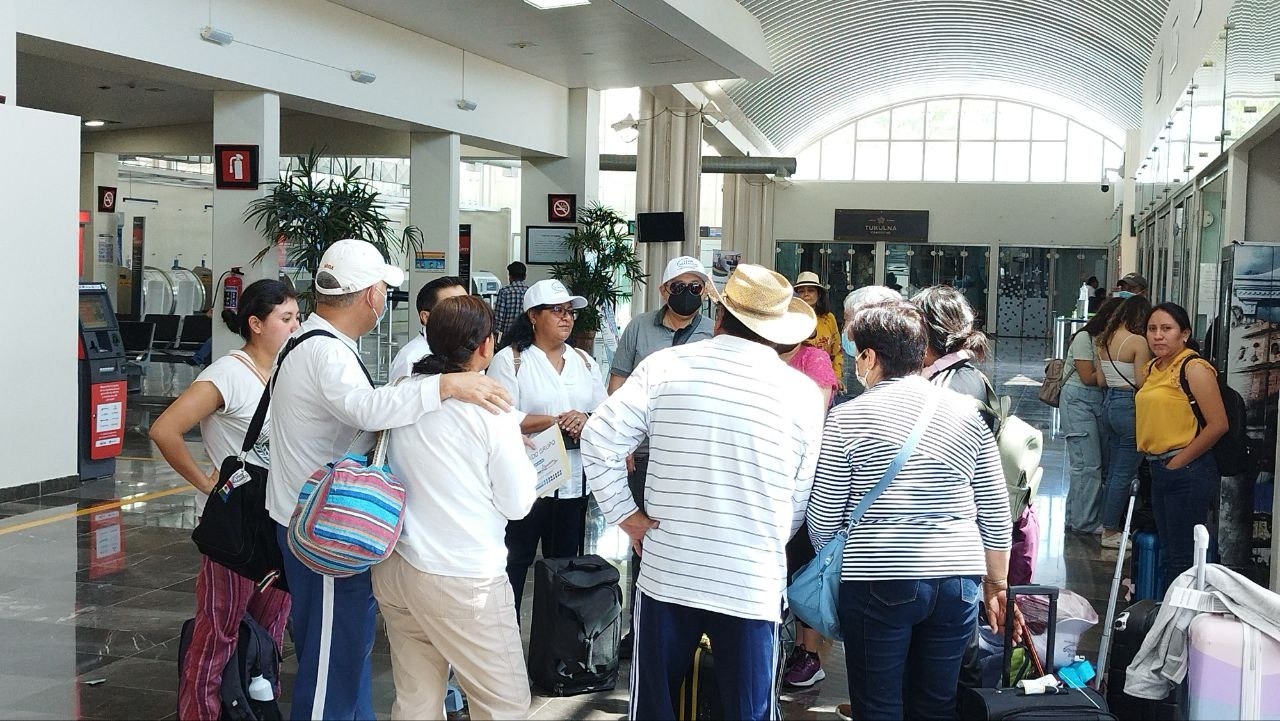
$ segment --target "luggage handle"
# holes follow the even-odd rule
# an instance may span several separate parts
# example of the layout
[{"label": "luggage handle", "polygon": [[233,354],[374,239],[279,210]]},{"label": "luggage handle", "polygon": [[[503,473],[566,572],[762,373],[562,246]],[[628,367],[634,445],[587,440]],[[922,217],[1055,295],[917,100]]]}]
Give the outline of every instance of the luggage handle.
[{"label": "luggage handle", "polygon": [[[1017,596],[1047,596],[1049,600],[1046,643],[1046,658],[1043,662],[1046,673],[1052,673],[1054,668],[1054,659],[1057,616],[1057,608],[1060,590],[1056,587],[1036,585],[1009,586],[1006,596],[1005,635],[1003,648],[1001,678],[1001,687],[1010,687],[1009,665],[1012,659],[1013,646],[1012,641],[1015,622]],[[1027,643],[1034,647],[1034,641],[1028,634]]]}]

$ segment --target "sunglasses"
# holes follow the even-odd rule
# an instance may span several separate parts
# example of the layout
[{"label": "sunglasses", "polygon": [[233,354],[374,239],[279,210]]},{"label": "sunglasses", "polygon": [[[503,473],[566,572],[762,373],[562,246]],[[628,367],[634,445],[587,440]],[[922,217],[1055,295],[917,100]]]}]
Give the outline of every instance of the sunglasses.
[{"label": "sunglasses", "polygon": [[668,289],[671,294],[677,294],[682,293],[688,290],[695,294],[701,294],[704,289],[704,283],[700,281],[685,282],[681,281],[674,281],[668,284]]},{"label": "sunglasses", "polygon": [[576,318],[578,314],[578,311],[568,306],[544,306],[542,309],[551,313],[559,317],[563,317],[567,316],[571,318]]}]

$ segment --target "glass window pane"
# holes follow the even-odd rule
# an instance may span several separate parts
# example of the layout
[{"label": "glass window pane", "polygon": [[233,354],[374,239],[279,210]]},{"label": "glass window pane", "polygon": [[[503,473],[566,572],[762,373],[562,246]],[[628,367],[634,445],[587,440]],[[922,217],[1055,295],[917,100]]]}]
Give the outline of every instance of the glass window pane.
[{"label": "glass window pane", "polygon": [[1025,140],[1031,138],[1031,123],[1032,107],[1013,103],[1001,102],[998,109],[997,126],[997,139],[1004,140]]},{"label": "glass window pane", "polygon": [[889,181],[918,181],[922,179],[922,167],[923,143],[916,141],[895,141],[890,144],[890,160]]},{"label": "glass window pane", "polygon": [[1123,151],[1119,146],[1113,143],[1104,141],[1103,145],[1104,153],[1104,161],[1105,167],[1118,168],[1123,164]]},{"label": "glass window pane", "polygon": [[1066,143],[1059,141],[1033,142],[1031,150],[1030,181],[1035,182],[1063,182],[1065,175]]},{"label": "glass window pane", "polygon": [[[973,181],[982,182],[991,181],[993,177],[993,149],[994,143],[988,141],[980,142],[965,142],[960,142],[957,174],[960,181]],[[963,132],[963,117],[962,119],[962,134]]]},{"label": "glass window pane", "polygon": [[1067,182],[1098,182],[1102,175],[1102,138],[1099,134],[1073,122],[1068,125],[1067,156]]},{"label": "glass window pane", "polygon": [[1024,182],[1028,180],[1029,165],[1030,143],[1024,142],[997,142],[995,150],[995,161],[994,180],[1006,182]]},{"label": "glass window pane", "polygon": [[850,180],[853,176],[853,156],[854,152],[853,135],[853,126],[848,126],[829,135],[821,142],[822,149],[821,162],[821,180]]},{"label": "glass window pane", "polygon": [[[928,102],[926,116],[926,139],[935,140],[956,140],[959,120],[960,102],[957,98],[951,100],[937,100]],[[930,152],[926,149],[926,158]]]},{"label": "glass window pane", "polygon": [[1034,110],[1032,136],[1034,140],[1065,140],[1067,131],[1067,118],[1038,108]]},{"label": "glass window pane", "polygon": [[924,121],[925,103],[917,103],[892,109],[892,140],[918,140],[924,138]]},{"label": "glass window pane", "polygon": [[890,117],[890,111],[884,111],[860,120],[857,125],[858,140],[885,140],[889,139]]},{"label": "glass window pane", "polygon": [[888,162],[888,142],[882,141],[859,141],[857,145],[855,173],[854,180],[865,181],[882,181],[886,179]]},{"label": "glass window pane", "polygon": [[797,154],[797,168],[793,178],[799,180],[814,180],[819,179],[820,153],[820,149],[821,143],[814,143]]},{"label": "glass window pane", "polygon": [[925,142],[923,180],[930,181],[952,182],[956,180],[956,162],[957,144],[953,142]]},{"label": "glass window pane", "polygon": [[960,125],[960,139],[965,140],[989,140],[994,137],[996,102],[987,100],[964,99],[961,106]]}]

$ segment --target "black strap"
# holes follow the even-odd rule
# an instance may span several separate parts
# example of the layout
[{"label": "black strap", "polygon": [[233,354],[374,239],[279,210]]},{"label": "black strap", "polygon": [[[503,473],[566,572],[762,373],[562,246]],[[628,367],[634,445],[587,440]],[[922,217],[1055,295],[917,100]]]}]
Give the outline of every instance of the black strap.
[{"label": "black strap", "polygon": [[704,318],[701,313],[697,313],[693,321],[682,328],[674,331],[672,341],[672,346],[677,346],[686,343],[700,325]]},{"label": "black strap", "polygon": [[1181,362],[1179,373],[1180,386],[1187,397],[1193,413],[1198,425],[1198,432],[1204,429],[1207,424],[1199,405],[1190,387],[1187,375],[1187,367],[1190,361],[1203,358],[1198,353],[1192,353]]},{"label": "black strap", "polygon": [[1136,392],[1138,388],[1133,382],[1128,379],[1118,367],[1114,359],[1111,355],[1108,348],[1108,360],[1111,364],[1119,376]]},{"label": "black strap", "polygon": [[[276,361],[276,366],[270,379],[264,388],[263,392],[248,429],[241,451],[243,455],[251,450],[259,438],[268,412],[273,387],[285,359],[295,348],[307,339],[318,336],[324,336],[336,339],[335,335],[327,330],[319,329],[314,329],[288,340],[281,351]],[[357,354],[357,360],[362,371],[372,387],[374,382],[362,361]]]}]

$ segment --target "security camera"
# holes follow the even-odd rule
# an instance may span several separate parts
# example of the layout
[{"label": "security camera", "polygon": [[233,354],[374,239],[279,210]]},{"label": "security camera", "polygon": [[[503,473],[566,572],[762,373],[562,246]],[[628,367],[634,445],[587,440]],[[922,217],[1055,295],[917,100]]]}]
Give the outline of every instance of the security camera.
[{"label": "security camera", "polygon": [[1104,182],[1100,184],[1100,189],[1102,193],[1106,193],[1110,191],[1111,187],[1109,183]]}]

